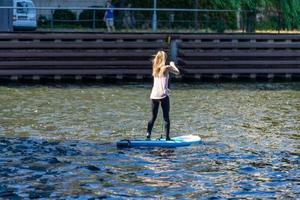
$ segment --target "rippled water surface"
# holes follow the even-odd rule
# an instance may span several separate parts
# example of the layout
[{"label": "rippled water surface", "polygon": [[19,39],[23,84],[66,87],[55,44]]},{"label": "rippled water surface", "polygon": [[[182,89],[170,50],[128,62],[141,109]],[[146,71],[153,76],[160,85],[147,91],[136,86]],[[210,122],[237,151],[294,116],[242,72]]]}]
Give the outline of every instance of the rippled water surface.
[{"label": "rippled water surface", "polygon": [[[217,198],[300,199],[300,83],[202,84],[178,84],[172,85],[171,104],[171,136],[194,134],[202,137],[203,143],[194,146],[174,149],[117,149],[114,142],[121,139],[144,138],[147,120],[150,116],[149,96],[151,84],[115,85],[70,85],[0,86],[0,198],[50,198],[75,199],[104,198],[111,199],[150,198],[154,199],[161,198],[191,198],[198,199]],[[162,117],[160,112],[154,130],[154,137],[159,137],[162,132]]]}]

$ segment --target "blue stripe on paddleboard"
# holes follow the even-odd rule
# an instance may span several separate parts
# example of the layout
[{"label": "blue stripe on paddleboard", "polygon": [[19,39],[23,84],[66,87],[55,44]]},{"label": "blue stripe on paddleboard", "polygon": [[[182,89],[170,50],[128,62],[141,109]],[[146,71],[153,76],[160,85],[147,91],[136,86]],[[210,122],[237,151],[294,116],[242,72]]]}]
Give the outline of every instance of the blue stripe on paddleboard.
[{"label": "blue stripe on paddleboard", "polygon": [[188,136],[183,136],[171,138],[173,139],[169,141],[164,140],[166,139],[156,140],[122,140],[117,142],[117,147],[163,147],[170,148],[187,146],[198,143],[202,140],[201,139],[199,136],[190,135],[186,135]]}]

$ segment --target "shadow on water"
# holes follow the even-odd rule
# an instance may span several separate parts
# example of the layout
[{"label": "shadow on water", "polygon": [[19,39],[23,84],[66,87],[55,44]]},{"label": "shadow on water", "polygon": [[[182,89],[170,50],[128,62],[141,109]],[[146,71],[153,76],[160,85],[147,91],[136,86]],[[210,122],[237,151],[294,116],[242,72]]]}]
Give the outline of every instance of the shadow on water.
[{"label": "shadow on water", "polygon": [[[101,160],[106,158],[100,155],[107,155],[107,144],[88,143],[77,141],[49,141],[37,139],[25,138],[10,138],[0,137],[0,144],[1,163],[0,170],[0,198],[45,198],[84,194],[85,190],[81,183],[86,177],[77,177],[86,171],[95,172],[103,170],[108,172],[108,170],[99,164],[97,160],[87,160],[92,156],[101,156]],[[100,177],[99,183],[106,181]],[[69,183],[75,185],[66,186]],[[99,193],[98,197],[102,197]],[[76,182],[77,178],[79,182]]]},{"label": "shadow on water", "polygon": [[114,143],[103,143],[88,141],[71,140],[67,141],[49,141],[41,139],[27,138],[16,138],[0,137],[0,144],[1,163],[0,170],[0,197],[9,199],[34,198],[81,198],[85,199],[94,198],[119,198],[123,199],[130,198],[166,198],[172,196],[178,198],[289,198],[299,198],[300,176],[299,169],[300,161],[299,154],[291,154],[287,152],[248,151],[244,150],[238,152],[233,150],[230,146],[220,142],[205,142],[190,147],[171,149],[154,148],[142,149],[117,149]]}]

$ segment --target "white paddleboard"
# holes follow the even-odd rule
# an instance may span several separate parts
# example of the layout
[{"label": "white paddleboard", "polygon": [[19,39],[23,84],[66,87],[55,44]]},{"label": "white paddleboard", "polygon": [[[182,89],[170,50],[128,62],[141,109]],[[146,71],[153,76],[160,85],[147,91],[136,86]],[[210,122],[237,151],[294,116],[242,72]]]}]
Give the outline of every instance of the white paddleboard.
[{"label": "white paddleboard", "polygon": [[161,139],[143,140],[121,140],[117,142],[117,147],[121,148],[140,147],[162,147],[171,148],[187,146],[198,143],[202,140],[201,139],[199,136],[193,135],[183,135],[185,136],[174,137],[170,139],[172,140],[166,141],[165,139]]}]

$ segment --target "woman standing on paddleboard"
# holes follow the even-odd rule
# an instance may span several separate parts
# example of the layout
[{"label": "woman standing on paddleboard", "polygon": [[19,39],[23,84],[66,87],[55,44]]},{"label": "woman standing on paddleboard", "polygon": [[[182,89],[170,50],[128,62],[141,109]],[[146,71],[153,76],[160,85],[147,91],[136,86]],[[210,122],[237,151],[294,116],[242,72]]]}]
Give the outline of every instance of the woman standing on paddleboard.
[{"label": "woman standing on paddleboard", "polygon": [[151,113],[152,115],[147,127],[147,139],[150,140],[151,136],[152,129],[158,113],[159,105],[160,104],[162,108],[164,121],[164,127],[166,138],[166,140],[170,140],[169,131],[170,133],[170,127],[169,112],[170,108],[169,93],[168,83],[169,77],[169,72],[173,73],[178,75],[180,73],[178,69],[175,65],[174,62],[170,62],[170,65],[166,65],[167,54],[163,51],[158,51],[158,52],[152,61],[152,66],[153,86],[150,97],[151,101]]}]

